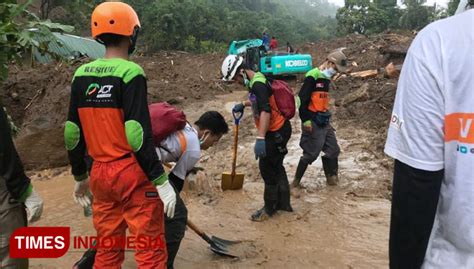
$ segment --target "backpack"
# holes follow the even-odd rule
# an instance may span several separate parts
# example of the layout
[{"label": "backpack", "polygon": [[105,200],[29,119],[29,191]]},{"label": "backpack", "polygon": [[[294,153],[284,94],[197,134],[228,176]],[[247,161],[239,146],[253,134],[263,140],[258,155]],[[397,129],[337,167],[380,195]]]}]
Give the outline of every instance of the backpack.
[{"label": "backpack", "polygon": [[175,132],[181,130],[185,127],[187,122],[185,114],[180,110],[166,102],[156,103],[149,105],[149,110],[152,130],[152,134],[154,145],[158,147],[163,140],[170,135]]},{"label": "backpack", "polygon": [[279,80],[269,80],[270,86],[272,90],[278,109],[283,116],[287,119],[292,119],[295,115],[296,108],[295,99],[293,92],[289,85],[285,81]]}]

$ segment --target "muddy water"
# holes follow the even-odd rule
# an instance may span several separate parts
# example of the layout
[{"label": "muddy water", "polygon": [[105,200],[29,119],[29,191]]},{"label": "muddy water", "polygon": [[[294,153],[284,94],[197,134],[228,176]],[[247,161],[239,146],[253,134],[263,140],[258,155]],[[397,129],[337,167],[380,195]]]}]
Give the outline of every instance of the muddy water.
[{"label": "muddy water", "polygon": [[[245,184],[243,190],[222,192],[219,188],[220,172],[230,169],[232,135],[227,135],[220,143],[203,155],[200,164],[206,170],[193,178],[193,186],[183,194],[191,219],[208,234],[231,240],[244,240],[247,247],[240,259],[223,258],[212,253],[205,242],[190,230],[187,231],[175,263],[175,268],[286,268],[290,267],[297,268],[386,268],[388,263],[387,251],[390,204],[386,198],[386,184],[390,179],[390,174],[371,153],[364,150],[366,144],[371,142],[363,140],[364,132],[350,126],[335,126],[342,150],[340,158],[340,186],[327,188],[319,159],[309,168],[302,182],[303,188],[292,192],[293,213],[279,213],[267,222],[255,223],[249,220],[250,213],[262,206],[263,186],[253,155],[254,129],[248,112],[242,122],[239,148],[238,171],[245,173]],[[70,226],[72,235],[95,235],[90,219],[83,216],[82,211],[72,200],[73,180],[66,170],[31,172],[35,177],[49,180],[35,180],[35,187],[45,199],[44,216],[37,226]],[[230,118],[230,108],[234,100],[243,100],[245,92],[235,92],[229,95],[219,96],[199,108],[185,107],[189,119],[194,122],[204,110],[213,109],[218,110]],[[294,174],[301,151],[298,145],[300,129],[296,118],[292,121],[294,133],[289,145],[289,154],[284,161],[290,180]],[[69,268],[82,253],[72,250],[65,256],[57,260],[33,259],[31,268]],[[123,268],[135,268],[133,253],[127,252]]]}]

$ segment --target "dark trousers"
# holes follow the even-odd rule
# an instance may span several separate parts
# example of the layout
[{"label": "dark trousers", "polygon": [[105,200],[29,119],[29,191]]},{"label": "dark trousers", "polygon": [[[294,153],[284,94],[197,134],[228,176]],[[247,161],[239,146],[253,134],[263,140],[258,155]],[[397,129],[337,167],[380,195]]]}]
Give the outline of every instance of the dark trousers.
[{"label": "dark trousers", "polygon": [[[259,166],[260,172],[265,184],[265,190],[264,195],[265,205],[269,213],[273,213],[276,209],[278,197],[278,192],[280,189],[280,192],[285,189],[289,191],[288,177],[284,166],[283,165],[284,156],[288,153],[287,144],[291,136],[291,124],[287,120],[280,130],[273,132],[267,132],[265,139],[266,145],[266,157],[259,159]],[[267,208],[267,204],[271,206],[271,208]]]},{"label": "dark trousers", "polygon": [[23,204],[21,204],[12,198],[7,189],[4,179],[0,177],[0,268],[5,269],[19,269],[28,268],[28,259],[11,258],[9,255],[9,240],[14,231],[18,228],[27,226],[27,222],[26,211]]},{"label": "dark trousers", "polygon": [[422,266],[435,217],[444,170],[433,172],[416,169],[396,160],[393,184],[389,247],[390,269],[417,269]]},{"label": "dark trousers", "polygon": [[329,124],[323,127],[319,126],[312,120],[312,127],[313,129],[311,133],[303,131],[300,142],[300,146],[303,150],[303,154],[302,159],[308,164],[313,163],[318,157],[322,150],[325,154],[325,158],[332,159],[338,158],[340,151],[336,137],[335,131],[333,127]]},{"label": "dark trousers", "polygon": [[188,214],[187,209],[183,201],[180,197],[179,192],[181,191],[184,181],[180,179],[176,179],[180,182],[175,182],[176,178],[170,177],[170,180],[174,186],[179,185],[175,189],[177,196],[174,218],[171,219],[165,216],[165,236],[167,248],[168,255],[167,266],[168,269],[174,269],[174,261],[178,252],[181,242],[184,237],[187,223],[187,218]]},{"label": "dark trousers", "polygon": [[283,165],[284,158],[288,152],[287,148],[287,144],[291,136],[291,125],[289,121],[286,121],[284,125],[278,131],[274,132],[267,132],[265,139],[266,145],[266,157],[260,158],[259,162],[259,166],[261,174],[265,184],[270,185],[277,185],[279,181],[288,181],[286,171]]}]

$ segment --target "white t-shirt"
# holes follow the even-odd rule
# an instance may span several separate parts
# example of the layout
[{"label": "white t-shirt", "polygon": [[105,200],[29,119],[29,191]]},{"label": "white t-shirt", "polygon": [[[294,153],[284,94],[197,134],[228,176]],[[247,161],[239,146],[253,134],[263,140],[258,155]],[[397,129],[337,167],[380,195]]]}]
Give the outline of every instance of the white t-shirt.
[{"label": "white t-shirt", "polygon": [[[195,164],[199,161],[201,151],[200,147],[200,143],[197,132],[193,127],[187,124],[184,129],[174,133],[169,136],[162,141],[160,145],[162,147],[156,147],[156,151],[159,157],[162,162],[176,162],[175,166],[172,168],[171,172],[178,177],[184,180],[186,176],[187,172],[194,168]],[[179,137],[179,132],[183,132],[186,140],[186,148],[184,153],[182,153],[182,149]]]},{"label": "white t-shirt", "polygon": [[406,164],[419,169],[433,171],[445,169],[445,176],[442,182],[441,191],[434,225],[425,258],[423,268],[474,268],[474,9],[431,24],[421,31],[412,43],[403,66],[385,148],[386,154]]}]

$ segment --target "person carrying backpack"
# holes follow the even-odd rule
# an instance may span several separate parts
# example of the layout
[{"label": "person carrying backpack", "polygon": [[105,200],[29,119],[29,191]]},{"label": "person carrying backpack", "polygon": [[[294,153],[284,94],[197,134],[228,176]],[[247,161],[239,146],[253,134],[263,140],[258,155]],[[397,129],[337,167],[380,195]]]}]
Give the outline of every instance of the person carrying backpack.
[{"label": "person carrying backpack", "polygon": [[[222,136],[228,132],[229,128],[223,116],[218,111],[206,111],[195,123],[195,127],[191,126],[186,120],[184,113],[165,103],[158,103],[150,105],[151,122],[153,130],[153,134],[156,151],[163,162],[168,163],[173,162],[175,163],[168,176],[177,193],[177,200],[174,218],[165,217],[165,233],[168,256],[167,269],[174,268],[173,264],[181,242],[184,237],[187,220],[187,209],[179,194],[183,188],[186,176],[193,170],[201,155],[201,150],[206,150],[212,146],[220,140]],[[171,133],[160,131],[164,125],[176,128]]]},{"label": "person carrying backpack", "polygon": [[247,106],[252,107],[253,114],[256,126],[258,131],[254,148],[255,156],[259,161],[259,169],[265,184],[264,193],[264,206],[251,215],[251,220],[256,221],[263,221],[269,218],[278,210],[293,212],[290,202],[290,196],[288,179],[285,168],[283,165],[284,156],[288,153],[287,146],[292,131],[290,122],[279,109],[275,96],[268,80],[262,73],[253,71],[244,64],[244,59],[240,56],[234,55],[230,55],[225,58],[221,69],[224,81],[234,81],[242,84],[249,89],[249,99],[243,102],[236,104],[233,108],[233,113],[242,113]]},{"label": "person carrying backpack", "polygon": [[[187,222],[187,209],[183,201],[179,195],[183,188],[186,176],[194,170],[196,164],[199,160],[201,155],[201,150],[206,150],[211,147],[220,140],[222,136],[228,132],[229,128],[223,116],[218,111],[206,111],[195,123],[195,127],[191,126],[186,120],[185,114],[181,111],[167,103],[154,103],[149,106],[153,141],[157,153],[161,160],[166,163],[175,163],[168,176],[170,182],[173,186],[177,195],[174,218],[165,217],[165,231],[166,245],[168,254],[167,263],[167,268],[170,269],[174,268],[174,261],[185,233]],[[94,249],[89,249],[76,264],[74,268],[81,269],[92,269],[96,253]]]},{"label": "person carrying backpack", "polygon": [[325,154],[322,158],[323,168],[328,185],[337,185],[338,181],[338,156],[340,152],[335,133],[335,129],[331,126],[330,121],[331,114],[329,111],[329,92],[331,79],[337,72],[345,72],[347,68],[347,59],[343,52],[339,51],[331,52],[327,57],[326,60],[319,68],[315,68],[307,72],[304,82],[298,96],[300,100],[299,113],[302,124],[302,133],[300,141],[300,146],[303,150],[303,155],[299,161],[292,187],[299,187],[300,182],[308,166],[314,162],[322,150]]}]

